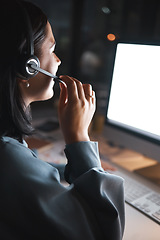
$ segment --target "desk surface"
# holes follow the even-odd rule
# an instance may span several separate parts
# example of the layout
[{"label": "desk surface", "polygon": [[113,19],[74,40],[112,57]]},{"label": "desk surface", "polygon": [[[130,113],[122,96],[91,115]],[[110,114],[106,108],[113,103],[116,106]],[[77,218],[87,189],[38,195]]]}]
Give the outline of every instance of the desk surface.
[{"label": "desk surface", "polygon": [[142,214],[134,208],[127,204],[125,204],[126,210],[126,222],[124,235],[123,240],[160,240],[160,225],[156,223],[144,215]]}]

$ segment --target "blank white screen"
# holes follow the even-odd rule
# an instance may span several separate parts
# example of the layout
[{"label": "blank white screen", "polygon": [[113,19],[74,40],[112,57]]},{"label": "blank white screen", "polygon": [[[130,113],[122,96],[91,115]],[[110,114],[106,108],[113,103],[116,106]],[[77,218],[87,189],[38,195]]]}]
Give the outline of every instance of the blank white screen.
[{"label": "blank white screen", "polygon": [[112,83],[107,116],[109,119],[138,129],[153,134],[160,136],[160,114],[159,110],[160,102],[160,46],[143,45],[133,44],[129,44],[119,43],[117,47],[115,62],[114,66]]}]

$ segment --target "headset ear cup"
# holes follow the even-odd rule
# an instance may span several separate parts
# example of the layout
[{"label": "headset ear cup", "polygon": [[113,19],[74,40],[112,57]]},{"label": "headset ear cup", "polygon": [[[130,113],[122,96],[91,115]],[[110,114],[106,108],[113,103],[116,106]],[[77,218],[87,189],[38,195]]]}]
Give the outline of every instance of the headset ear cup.
[{"label": "headset ear cup", "polygon": [[38,72],[39,71],[30,68],[29,65],[29,64],[33,64],[37,66],[38,67],[40,67],[40,62],[38,58],[34,55],[26,56],[28,55],[21,55],[20,59],[18,59],[17,64],[18,62],[17,67],[17,77],[19,77],[26,80],[31,78],[35,76]]}]

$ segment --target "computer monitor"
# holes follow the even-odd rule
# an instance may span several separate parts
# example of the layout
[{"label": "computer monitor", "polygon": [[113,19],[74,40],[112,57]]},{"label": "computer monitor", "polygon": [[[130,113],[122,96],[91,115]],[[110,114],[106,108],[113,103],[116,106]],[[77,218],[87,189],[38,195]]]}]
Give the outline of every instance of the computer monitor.
[{"label": "computer monitor", "polygon": [[108,93],[105,134],[110,142],[111,141],[117,145],[137,151],[149,157],[160,161],[160,46],[152,44],[118,42],[116,45],[110,84],[108,88],[109,94]]}]

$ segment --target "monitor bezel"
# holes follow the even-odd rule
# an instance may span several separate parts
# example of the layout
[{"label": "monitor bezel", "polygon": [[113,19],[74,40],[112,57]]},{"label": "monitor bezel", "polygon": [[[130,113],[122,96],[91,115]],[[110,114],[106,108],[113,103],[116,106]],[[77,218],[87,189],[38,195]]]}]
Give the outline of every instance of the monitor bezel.
[{"label": "monitor bezel", "polygon": [[114,70],[114,66],[116,55],[116,53],[117,47],[119,43],[126,44],[130,44],[147,45],[156,46],[160,46],[160,43],[156,42],[133,41],[129,41],[121,40],[122,41],[117,41],[113,44],[115,44],[115,46],[113,50],[113,57],[112,59],[111,68],[109,80],[107,87],[108,87],[107,102],[105,120],[105,125],[118,130],[122,132],[126,133],[132,136],[134,136],[152,143],[158,145],[160,145],[160,136],[154,134],[148,133],[145,131],[140,130],[136,128],[130,126],[124,125],[115,121],[111,120],[107,117],[108,110],[110,97],[112,82],[112,78]]}]

